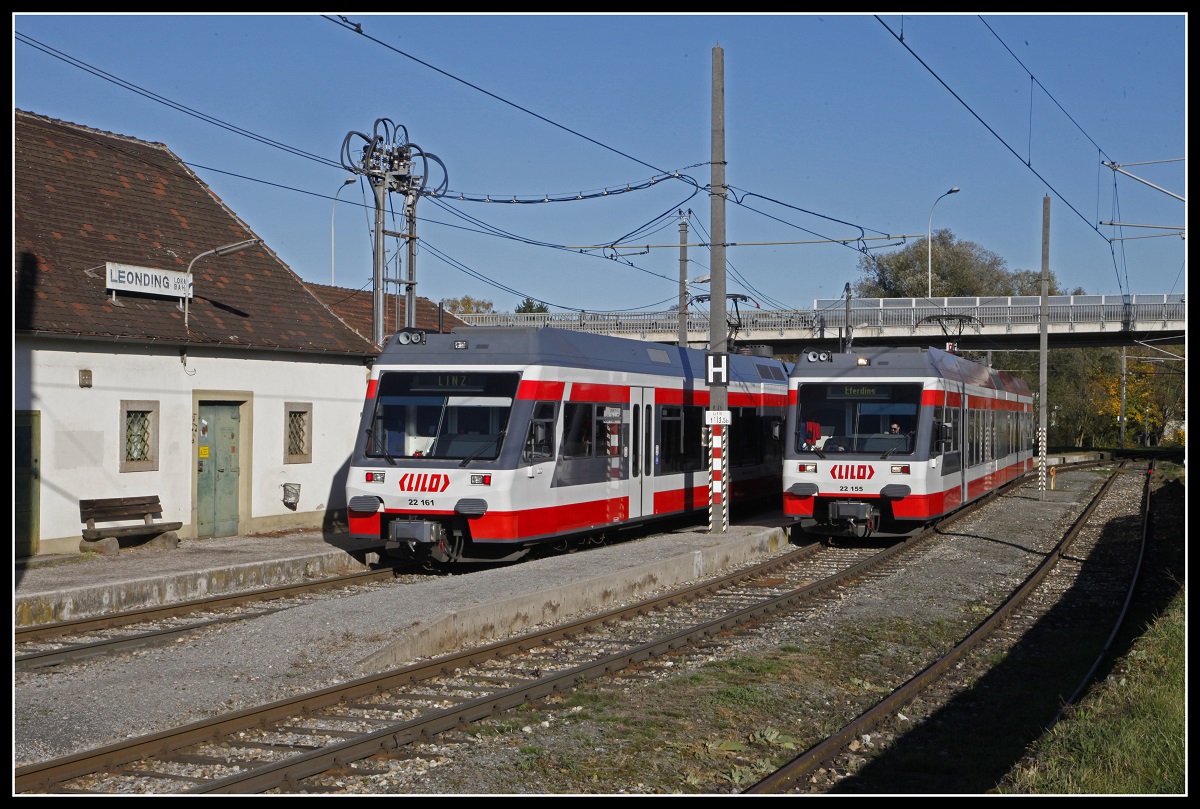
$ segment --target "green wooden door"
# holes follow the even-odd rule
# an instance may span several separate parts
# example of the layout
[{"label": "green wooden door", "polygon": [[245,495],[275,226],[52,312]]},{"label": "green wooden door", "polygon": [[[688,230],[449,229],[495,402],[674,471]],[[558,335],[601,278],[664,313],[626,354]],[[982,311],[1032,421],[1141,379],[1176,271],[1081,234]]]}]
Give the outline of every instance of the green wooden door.
[{"label": "green wooden door", "polygon": [[234,536],[238,534],[240,466],[239,462],[240,424],[238,403],[210,402],[199,405],[199,428],[197,434],[197,537]]},{"label": "green wooden door", "polygon": [[39,519],[40,489],[40,411],[16,411],[15,415],[14,434],[14,497],[15,501],[14,548],[16,558],[25,558],[37,554],[40,531]]}]

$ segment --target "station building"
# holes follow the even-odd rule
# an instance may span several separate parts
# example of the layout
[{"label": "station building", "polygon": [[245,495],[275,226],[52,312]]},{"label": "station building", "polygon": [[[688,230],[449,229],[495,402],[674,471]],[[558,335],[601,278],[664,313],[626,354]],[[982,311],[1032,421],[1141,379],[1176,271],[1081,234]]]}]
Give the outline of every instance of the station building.
[{"label": "station building", "polygon": [[[14,110],[14,556],[79,552],[82,536],[80,500],[158,495],[164,522],[181,522],[180,538],[242,535],[294,529],[337,529],[345,508],[344,484],[371,363],[381,348],[372,342],[372,293],[306,283],[167,146]],[[432,331],[464,325],[429,300],[418,299],[417,327]],[[389,296],[384,334],[394,331],[404,303]]]}]

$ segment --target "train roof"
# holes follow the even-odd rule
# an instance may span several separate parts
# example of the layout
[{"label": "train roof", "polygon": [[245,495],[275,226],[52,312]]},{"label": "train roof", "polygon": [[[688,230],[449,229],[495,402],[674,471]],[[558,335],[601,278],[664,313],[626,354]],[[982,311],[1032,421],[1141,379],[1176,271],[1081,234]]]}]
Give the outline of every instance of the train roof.
[{"label": "train roof", "polygon": [[905,378],[922,379],[931,377],[1005,391],[1017,395],[1030,396],[1030,389],[1024,380],[946,351],[931,347],[866,347],[845,353],[822,351],[803,351],[791,371],[791,377],[802,381],[860,379]]},{"label": "train roof", "polygon": [[[674,376],[704,381],[706,351],[639,340],[550,327],[462,327],[449,334],[423,333],[419,341],[413,341],[411,330],[404,330],[391,337],[376,362],[377,366],[400,365],[421,365],[445,367],[453,365],[540,365]],[[788,366],[779,359],[731,353],[729,365],[731,381],[750,383],[766,382],[787,385]]]}]

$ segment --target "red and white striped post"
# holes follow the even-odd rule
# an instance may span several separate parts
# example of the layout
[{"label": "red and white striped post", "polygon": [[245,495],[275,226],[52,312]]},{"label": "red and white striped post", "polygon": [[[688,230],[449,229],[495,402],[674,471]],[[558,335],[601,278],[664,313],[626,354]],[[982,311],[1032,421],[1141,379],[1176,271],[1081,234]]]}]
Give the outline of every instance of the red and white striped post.
[{"label": "red and white striped post", "polygon": [[724,446],[727,434],[727,428],[719,423],[709,426],[709,478],[710,532],[724,532],[728,530],[728,511],[727,482]]}]

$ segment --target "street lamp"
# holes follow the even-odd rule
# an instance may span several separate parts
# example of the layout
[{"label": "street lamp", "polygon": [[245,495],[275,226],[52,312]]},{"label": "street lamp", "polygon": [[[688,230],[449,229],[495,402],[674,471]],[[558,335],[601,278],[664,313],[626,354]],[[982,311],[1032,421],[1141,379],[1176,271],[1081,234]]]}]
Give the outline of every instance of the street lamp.
[{"label": "street lamp", "polygon": [[[189,278],[189,287],[192,268],[199,259],[212,255],[225,256],[245,250],[260,244],[260,239],[255,238],[222,246],[197,255],[190,262],[186,273]],[[189,294],[184,297],[185,331],[188,327],[190,292],[190,287]]]},{"label": "street lamp", "polygon": [[937,203],[942,198],[951,194],[958,193],[960,189],[957,187],[953,187],[937,198],[931,208],[927,233],[928,263],[928,281],[927,298],[932,299],[932,244],[931,240],[932,234],[932,222],[933,210]]},{"label": "street lamp", "polygon": [[350,177],[345,179],[343,183],[335,193],[331,216],[331,286],[335,285],[334,282],[334,270],[335,266],[334,253],[334,225],[336,210],[337,198],[341,191],[347,186],[355,182],[355,177]]}]

